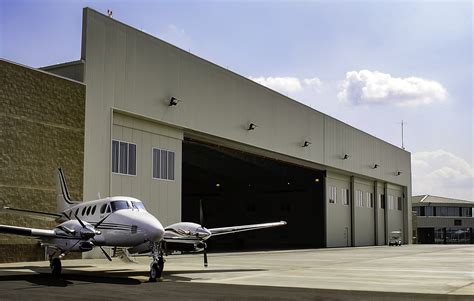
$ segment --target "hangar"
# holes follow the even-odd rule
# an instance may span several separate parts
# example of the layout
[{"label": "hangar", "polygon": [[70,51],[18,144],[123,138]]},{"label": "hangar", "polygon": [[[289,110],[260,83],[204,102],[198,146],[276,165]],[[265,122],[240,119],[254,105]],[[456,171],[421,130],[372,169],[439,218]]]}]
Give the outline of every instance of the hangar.
[{"label": "hangar", "polygon": [[165,225],[184,220],[198,220],[199,202],[203,203],[206,227],[281,220],[288,220],[288,226],[278,231],[267,230],[214,240],[212,247],[219,248],[287,247],[325,247],[385,245],[390,231],[403,230],[405,244],[411,232],[411,172],[410,153],[254,82],[246,78],[91,9],[86,7],[83,12],[83,24],[81,60],[42,68],[42,70],[84,83],[86,87],[85,101],[83,195],[86,200],[109,195],[130,195],[143,200],[149,210]]}]

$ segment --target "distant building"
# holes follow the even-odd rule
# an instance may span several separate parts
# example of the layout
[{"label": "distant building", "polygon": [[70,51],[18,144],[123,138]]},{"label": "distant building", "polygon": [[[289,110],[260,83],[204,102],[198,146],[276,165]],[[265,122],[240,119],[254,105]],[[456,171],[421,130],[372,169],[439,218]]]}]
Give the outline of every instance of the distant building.
[{"label": "distant building", "polygon": [[426,244],[473,244],[473,233],[474,221],[473,212],[474,202],[470,201],[426,195],[412,196],[412,208],[417,217],[417,228],[416,233],[417,239],[417,243]]}]

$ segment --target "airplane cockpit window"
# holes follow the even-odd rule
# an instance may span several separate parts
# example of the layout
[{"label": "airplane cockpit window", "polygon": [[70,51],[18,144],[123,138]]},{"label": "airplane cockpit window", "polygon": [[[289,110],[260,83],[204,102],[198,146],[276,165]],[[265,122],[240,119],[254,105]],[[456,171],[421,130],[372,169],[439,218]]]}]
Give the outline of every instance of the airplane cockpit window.
[{"label": "airplane cockpit window", "polygon": [[111,209],[109,203],[107,206],[106,212],[109,213],[111,212]]},{"label": "airplane cockpit window", "polygon": [[132,202],[132,206],[137,209],[146,211],[145,207],[144,207],[143,203],[139,202]]},{"label": "airplane cockpit window", "polygon": [[100,213],[102,214],[105,213],[107,205],[108,204],[103,204],[100,209]]},{"label": "airplane cockpit window", "polygon": [[127,201],[113,201],[111,202],[112,212],[114,212],[118,210],[126,209],[130,209],[129,205]]}]

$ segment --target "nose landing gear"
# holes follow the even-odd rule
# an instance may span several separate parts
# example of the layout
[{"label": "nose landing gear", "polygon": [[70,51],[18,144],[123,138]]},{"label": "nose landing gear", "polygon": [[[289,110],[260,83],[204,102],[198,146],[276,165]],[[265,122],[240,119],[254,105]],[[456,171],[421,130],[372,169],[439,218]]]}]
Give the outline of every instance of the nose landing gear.
[{"label": "nose landing gear", "polygon": [[156,282],[157,278],[161,278],[162,273],[164,266],[164,262],[163,253],[160,246],[160,243],[152,242],[150,242],[150,246],[152,257],[152,262],[150,266],[150,269],[149,282]]}]

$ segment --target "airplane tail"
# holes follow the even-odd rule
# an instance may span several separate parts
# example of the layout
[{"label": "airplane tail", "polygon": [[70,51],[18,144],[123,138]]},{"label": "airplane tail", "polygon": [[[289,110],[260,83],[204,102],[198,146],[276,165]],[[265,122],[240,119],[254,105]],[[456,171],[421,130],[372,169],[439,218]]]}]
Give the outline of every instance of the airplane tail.
[{"label": "airplane tail", "polygon": [[57,193],[57,210],[58,212],[62,212],[66,210],[76,204],[78,202],[73,202],[70,197],[65,179],[64,175],[61,168],[58,168],[57,183],[56,189]]}]

